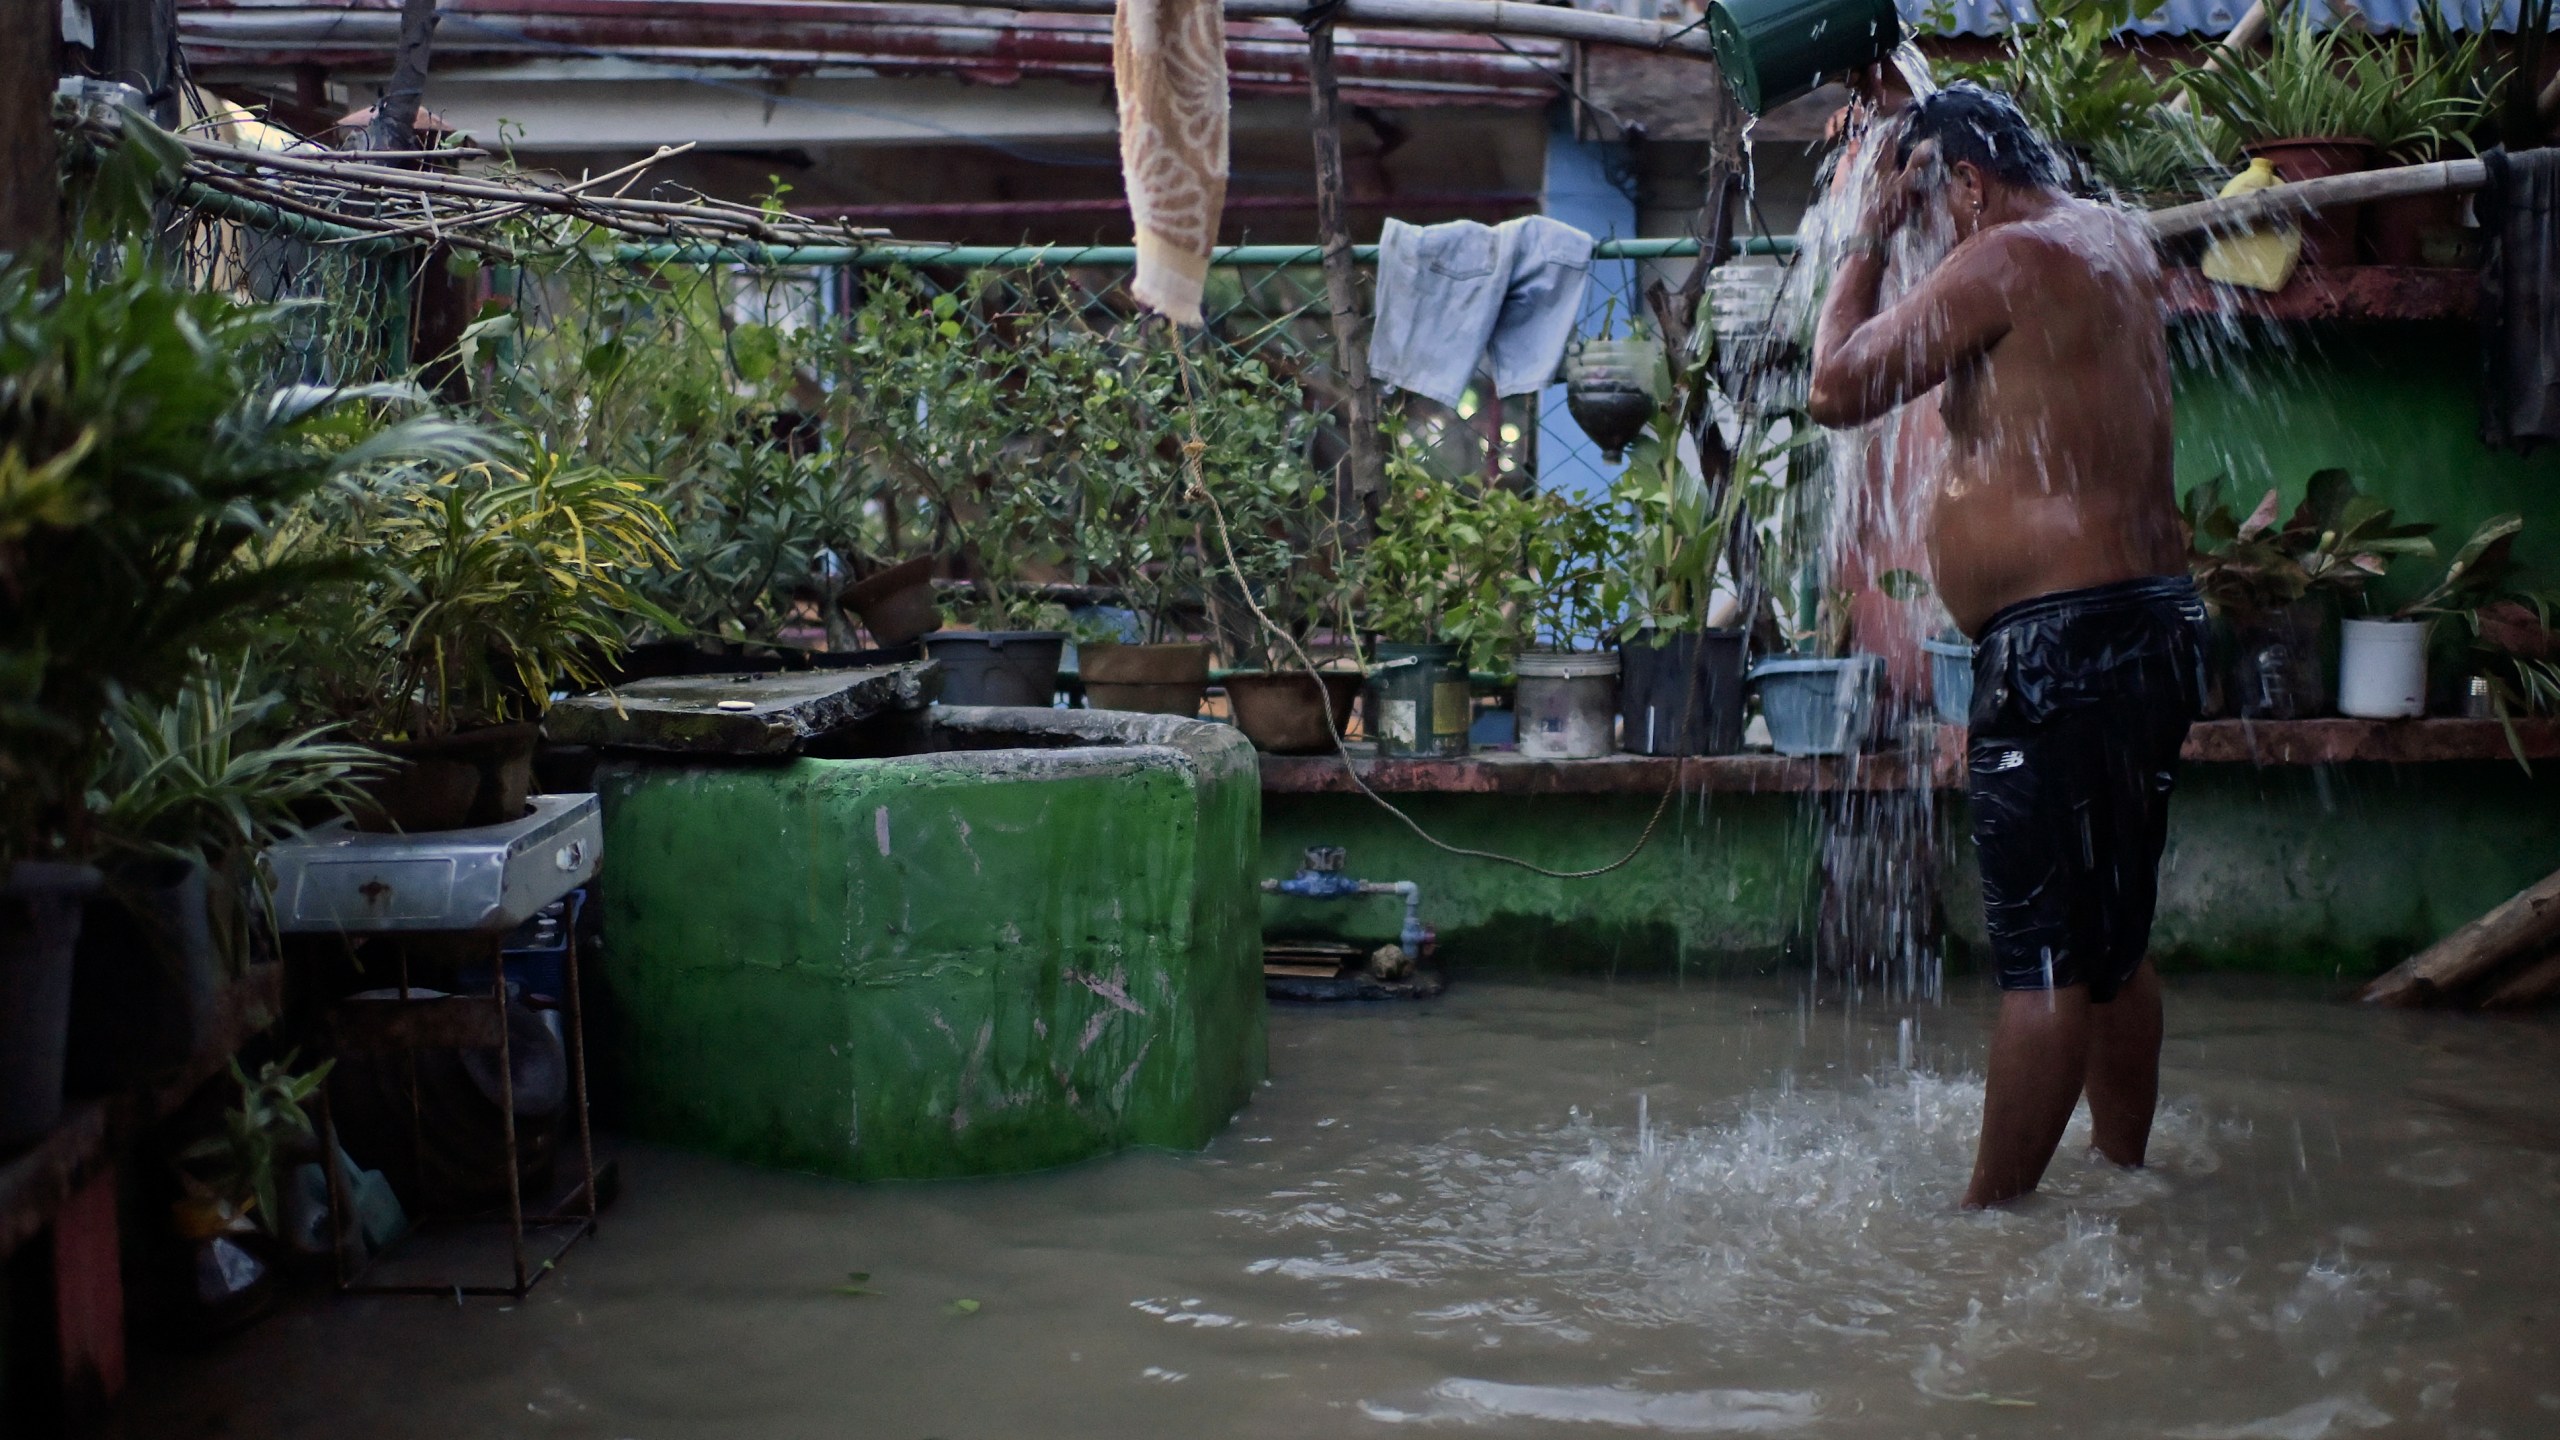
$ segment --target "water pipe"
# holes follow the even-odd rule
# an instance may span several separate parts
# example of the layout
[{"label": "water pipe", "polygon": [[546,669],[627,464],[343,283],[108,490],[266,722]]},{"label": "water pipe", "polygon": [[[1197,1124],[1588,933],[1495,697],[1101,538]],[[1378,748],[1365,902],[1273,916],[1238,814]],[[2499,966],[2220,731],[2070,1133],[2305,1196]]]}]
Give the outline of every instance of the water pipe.
[{"label": "water pipe", "polygon": [[1344,899],[1396,894],[1404,900],[1404,916],[1397,942],[1410,958],[1420,959],[1437,937],[1421,922],[1419,885],[1413,881],[1377,882],[1360,880],[1341,873],[1346,851],[1341,846],[1313,846],[1306,849],[1300,870],[1287,880],[1265,879],[1259,885],[1263,892],[1313,900]]}]

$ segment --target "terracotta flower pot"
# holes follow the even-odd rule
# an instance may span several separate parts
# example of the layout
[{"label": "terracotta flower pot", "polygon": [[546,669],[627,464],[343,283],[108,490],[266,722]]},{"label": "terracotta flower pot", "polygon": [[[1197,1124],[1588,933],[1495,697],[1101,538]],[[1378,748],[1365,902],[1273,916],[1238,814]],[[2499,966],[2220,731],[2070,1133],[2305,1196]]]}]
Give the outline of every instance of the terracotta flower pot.
[{"label": "terracotta flower pot", "polygon": [[468,730],[433,740],[381,743],[375,747],[398,762],[394,769],[364,786],[371,805],[356,814],[357,828],[368,831],[414,833],[503,823],[523,815],[532,789],[532,760],[541,735],[538,724],[524,722]]},{"label": "terracotta flower pot", "polygon": [[844,594],[845,603],[855,610],[879,646],[892,647],[907,644],[940,627],[941,622],[931,586],[934,559],[929,556],[905,560],[852,585]]},{"label": "terracotta flower pot", "polygon": [[[2280,178],[2289,184],[2373,169],[2379,158],[2379,147],[2369,140],[2347,136],[2314,136],[2254,142],[2243,147],[2244,155],[2268,158]],[[2329,209],[2305,218],[2300,227],[2304,239],[2303,264],[2330,268],[2356,265],[2364,206]]]},{"label": "terracotta flower pot", "polygon": [[1231,673],[1221,682],[1233,711],[1236,725],[1258,749],[1275,754],[1330,753],[1334,735],[1349,724],[1364,679],[1356,671],[1275,671]]},{"label": "terracotta flower pot", "polygon": [[2449,268],[2462,264],[2461,196],[2454,193],[2396,197],[2373,202],[2365,210],[2364,239],[2373,264]]},{"label": "terracotta flower pot", "polygon": [[1209,683],[1212,647],[1206,643],[1134,644],[1104,643],[1078,646],[1078,673],[1084,684],[1089,708],[1187,716],[1197,715]]}]

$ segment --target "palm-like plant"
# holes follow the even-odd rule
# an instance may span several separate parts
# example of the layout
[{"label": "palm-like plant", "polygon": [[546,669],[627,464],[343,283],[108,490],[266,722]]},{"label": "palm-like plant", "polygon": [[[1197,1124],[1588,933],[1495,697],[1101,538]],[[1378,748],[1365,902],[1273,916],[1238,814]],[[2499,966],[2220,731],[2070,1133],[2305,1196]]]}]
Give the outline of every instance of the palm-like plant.
[{"label": "palm-like plant", "polygon": [[555,686],[598,687],[636,620],[673,628],[679,623],[641,593],[638,581],[653,567],[672,563],[665,512],[648,494],[647,478],[612,473],[528,439],[509,460],[482,460],[435,475],[408,474],[352,499],[302,538],[302,549],[348,548],[369,554],[374,568],[351,600],[329,600],[303,629],[308,672],[350,683],[318,700],[373,740],[432,740],[465,728],[540,718]]}]

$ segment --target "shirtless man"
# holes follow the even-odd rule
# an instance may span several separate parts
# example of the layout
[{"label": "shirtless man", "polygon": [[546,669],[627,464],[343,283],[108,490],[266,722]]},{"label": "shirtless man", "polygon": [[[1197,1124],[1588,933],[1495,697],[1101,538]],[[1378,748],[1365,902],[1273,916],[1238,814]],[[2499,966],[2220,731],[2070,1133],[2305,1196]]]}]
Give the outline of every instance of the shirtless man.
[{"label": "shirtless man", "polygon": [[[2176,757],[2196,708],[2204,613],[2188,575],[2172,491],[2170,375],[2152,240],[2135,219],[2063,193],[2055,159],[2006,99],[1962,83],[1919,102],[1888,126],[1890,168],[1833,278],[1817,328],[1810,415],[1825,426],[1860,425],[1935,389],[1950,440],[1945,471],[1933,487],[1927,540],[1938,593],[1978,648],[1968,757],[1973,820],[2002,1002],[1990,1050],[1984,1124],[1965,1206],[1997,1205],[2035,1190],[2085,1088],[2098,1152],[2122,1166],[2143,1163],[2157,1097],[2162,1020],[2159,981],[2146,956]],[[1957,243],[1904,299],[1878,309],[1887,242],[1917,206],[1942,206]]]}]

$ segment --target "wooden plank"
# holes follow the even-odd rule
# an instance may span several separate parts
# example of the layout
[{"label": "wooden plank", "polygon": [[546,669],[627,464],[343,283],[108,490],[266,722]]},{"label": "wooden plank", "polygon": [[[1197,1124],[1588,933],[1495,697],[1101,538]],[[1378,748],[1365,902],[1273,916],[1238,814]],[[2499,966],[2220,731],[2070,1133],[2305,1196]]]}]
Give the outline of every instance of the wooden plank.
[{"label": "wooden plank", "polygon": [[2554,872],[2370,983],[2360,997],[2369,1004],[2420,1005],[2479,979],[2521,953],[2560,937],[2560,872]]},{"label": "wooden plank", "polygon": [[73,1194],[104,1171],[120,1137],[171,1112],[225,1066],[247,1038],[271,1026],[281,1010],[281,964],[255,965],[223,994],[210,1035],[188,1063],[152,1089],[110,1101],[90,1100],[73,1103],[50,1136],[0,1166],[0,1258],[43,1231]]},{"label": "wooden plank", "polygon": [[882,667],[761,674],[678,676],[637,681],[609,690],[565,698],[550,709],[544,727],[546,738],[556,743],[668,752],[752,756],[787,756],[880,714],[923,709],[939,690],[939,671],[929,660]]}]

